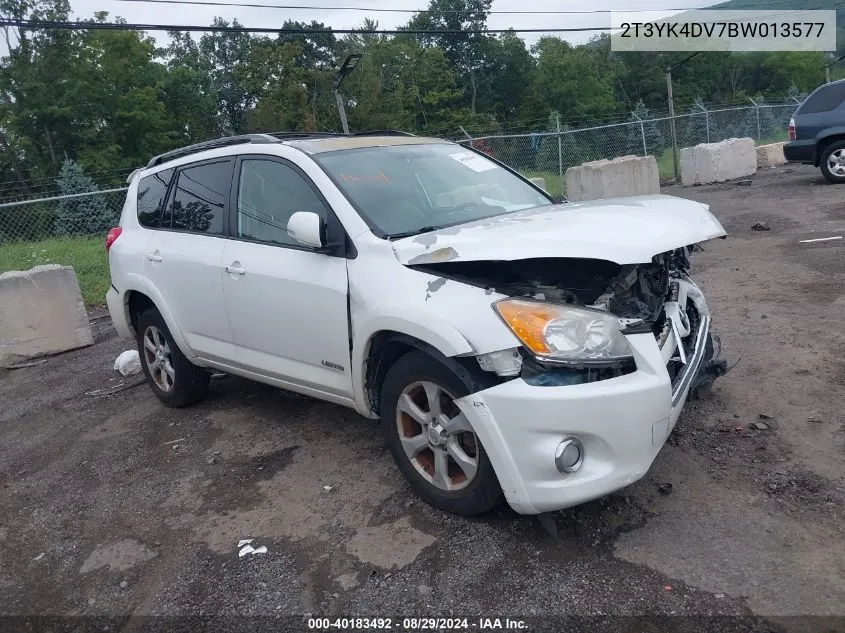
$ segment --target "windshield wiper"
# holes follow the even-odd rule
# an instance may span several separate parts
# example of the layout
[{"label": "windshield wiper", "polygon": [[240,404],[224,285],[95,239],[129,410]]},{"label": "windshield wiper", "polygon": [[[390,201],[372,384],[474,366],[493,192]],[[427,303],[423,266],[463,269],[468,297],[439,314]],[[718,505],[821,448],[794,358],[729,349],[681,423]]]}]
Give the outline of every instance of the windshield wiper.
[{"label": "windshield wiper", "polygon": [[430,232],[438,230],[445,227],[434,225],[431,225],[423,227],[410,231],[390,234],[386,234],[384,237],[387,239],[399,239],[412,236]]}]

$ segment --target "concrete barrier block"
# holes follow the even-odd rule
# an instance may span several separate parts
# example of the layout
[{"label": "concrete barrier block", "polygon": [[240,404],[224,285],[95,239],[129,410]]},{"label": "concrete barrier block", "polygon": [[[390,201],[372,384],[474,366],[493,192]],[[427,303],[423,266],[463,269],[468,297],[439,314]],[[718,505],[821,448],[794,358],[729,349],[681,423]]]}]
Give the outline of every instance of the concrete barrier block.
[{"label": "concrete barrier block", "polygon": [[570,168],[566,171],[567,198],[574,202],[586,200],[652,194],[660,193],[659,175],[656,159],[652,156],[641,157],[635,156],[626,156],[610,160],[602,160],[585,163],[579,166]]},{"label": "concrete barrier block", "polygon": [[683,185],[688,186],[723,182],[755,174],[757,167],[757,155],[753,138],[733,138],[717,143],[703,144],[681,149],[681,179]]},{"label": "concrete barrier block", "polygon": [[528,179],[528,180],[535,185],[547,192],[547,190],[545,182],[545,178],[541,177],[532,177]]},{"label": "concrete barrier block", "polygon": [[784,142],[770,144],[757,146],[756,150],[757,156],[757,165],[758,169],[762,168],[771,167],[782,165],[787,162],[785,158],[783,149],[786,142]]},{"label": "concrete barrier block", "polygon": [[29,359],[94,344],[93,338],[75,272],[71,267],[55,265],[41,265],[26,271],[11,271],[0,274],[0,368]]}]

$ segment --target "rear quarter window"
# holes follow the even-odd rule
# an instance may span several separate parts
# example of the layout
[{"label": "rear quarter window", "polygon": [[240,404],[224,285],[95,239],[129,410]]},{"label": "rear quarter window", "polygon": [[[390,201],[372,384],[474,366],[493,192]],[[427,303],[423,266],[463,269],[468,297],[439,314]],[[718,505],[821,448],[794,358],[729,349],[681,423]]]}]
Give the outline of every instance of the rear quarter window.
[{"label": "rear quarter window", "polygon": [[142,178],[139,183],[137,197],[137,214],[139,222],[142,226],[155,229],[160,227],[160,221],[161,211],[164,204],[169,184],[173,174],[174,169],[167,169]]},{"label": "rear quarter window", "polygon": [[827,86],[810,95],[800,108],[797,114],[812,114],[830,111],[840,106],[845,99],[845,83]]}]

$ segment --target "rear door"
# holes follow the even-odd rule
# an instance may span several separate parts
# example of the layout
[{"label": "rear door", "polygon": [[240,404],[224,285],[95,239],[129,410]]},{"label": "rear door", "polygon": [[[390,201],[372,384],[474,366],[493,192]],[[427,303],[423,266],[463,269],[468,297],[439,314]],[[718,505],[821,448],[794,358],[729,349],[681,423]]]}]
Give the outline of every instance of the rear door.
[{"label": "rear door", "polygon": [[222,259],[227,231],[228,207],[235,159],[224,158],[185,165],[177,169],[161,219],[160,230],[156,231],[147,246],[145,268],[146,274],[161,294],[168,310],[195,356],[213,361],[228,361],[234,358],[232,335],[225,306],[222,287]]},{"label": "rear door", "polygon": [[349,398],[352,392],[347,304],[347,271],[345,258],[316,251],[293,240],[287,233],[287,223],[293,212],[304,211],[317,212],[332,230],[342,230],[325,200],[307,176],[288,160],[268,156],[243,156],[237,161],[231,207],[230,235],[223,255],[224,273],[223,287],[240,368],[295,386],[330,396]]}]

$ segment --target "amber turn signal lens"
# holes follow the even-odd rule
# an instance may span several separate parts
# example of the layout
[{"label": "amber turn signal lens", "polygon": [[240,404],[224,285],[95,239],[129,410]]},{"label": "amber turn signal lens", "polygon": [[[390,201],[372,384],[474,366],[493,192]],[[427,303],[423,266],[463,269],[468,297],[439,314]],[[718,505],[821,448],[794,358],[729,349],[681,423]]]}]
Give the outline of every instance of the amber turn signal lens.
[{"label": "amber turn signal lens", "polygon": [[516,335],[533,353],[542,355],[547,354],[551,351],[545,341],[544,330],[547,324],[556,318],[558,310],[556,307],[540,303],[517,300],[509,300],[496,303],[495,308],[502,318]]}]

